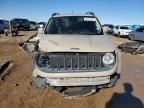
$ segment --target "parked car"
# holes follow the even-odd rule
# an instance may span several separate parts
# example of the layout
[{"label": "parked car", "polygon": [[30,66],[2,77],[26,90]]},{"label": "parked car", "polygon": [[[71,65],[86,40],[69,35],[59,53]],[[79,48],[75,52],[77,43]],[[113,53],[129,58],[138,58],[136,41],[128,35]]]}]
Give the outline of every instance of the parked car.
[{"label": "parked car", "polygon": [[109,34],[113,34],[113,32],[114,26],[111,24],[105,24],[101,27],[103,27],[104,32]]},{"label": "parked car", "polygon": [[39,27],[40,28],[44,28],[46,24],[45,22],[40,22],[38,23]]},{"label": "parked car", "polygon": [[114,33],[113,34],[118,36],[119,37],[128,37],[129,33],[133,30],[129,29],[131,28],[127,26],[115,26],[114,29]]},{"label": "parked car", "polygon": [[139,28],[134,31],[130,32],[128,36],[131,40],[135,40],[144,41],[144,27],[141,27]]},{"label": "parked car", "polygon": [[[38,33],[37,37],[39,37],[38,50],[37,55],[36,52],[33,61],[33,84],[39,87],[47,87],[48,85],[55,88],[59,87],[63,88],[64,87],[74,86],[91,87],[95,89],[100,88],[109,87],[113,87],[116,83],[120,76],[120,70],[121,60],[119,51],[115,47],[112,43],[110,39],[104,34],[102,27],[97,18],[93,13],[89,12],[84,14],[53,14],[49,20],[46,26],[42,35]],[[30,42],[33,40],[29,40]]]},{"label": "parked car", "polygon": [[130,25],[131,29],[134,30],[135,30],[141,27],[141,25]]},{"label": "parked car", "polygon": [[30,21],[30,30],[38,30],[39,25],[35,22],[34,21]]},{"label": "parked car", "polygon": [[9,29],[9,21],[1,19],[0,20],[0,33],[4,33],[5,31],[5,30]]},{"label": "parked car", "polygon": [[19,30],[30,30],[30,23],[28,19],[14,18],[16,19],[12,19],[10,22],[12,27],[14,27],[18,29]]}]

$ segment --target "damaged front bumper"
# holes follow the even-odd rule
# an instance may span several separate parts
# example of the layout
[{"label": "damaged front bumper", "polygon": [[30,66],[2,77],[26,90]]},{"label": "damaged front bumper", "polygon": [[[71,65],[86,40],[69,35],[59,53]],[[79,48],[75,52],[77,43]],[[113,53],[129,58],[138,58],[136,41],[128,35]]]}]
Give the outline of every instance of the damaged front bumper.
[{"label": "damaged front bumper", "polygon": [[51,85],[52,86],[80,86],[95,85],[99,85],[103,84],[110,83],[110,76],[106,76],[108,77],[101,77],[87,78],[46,78],[46,83]]},{"label": "damaged front bumper", "polygon": [[96,86],[98,88],[111,87],[115,85],[117,81],[120,77],[120,74],[116,73],[113,74],[109,76],[100,77],[80,78],[46,78],[38,76],[33,78],[38,79],[36,83],[40,84],[41,85],[45,85],[56,86],[61,87],[59,86],[65,87],[63,86],[67,87],[71,87],[69,86],[73,87],[80,86],[78,87],[83,86]]},{"label": "damaged front bumper", "polygon": [[[115,85],[117,81],[120,77],[120,74],[114,73],[114,74],[107,77],[88,78],[72,78],[56,79],[52,79],[39,77],[39,75],[36,79],[37,81],[36,83],[40,86],[38,87],[43,87],[43,88],[47,86],[44,84],[51,84],[51,85],[55,91],[60,92],[60,93],[63,92],[63,96],[69,98],[73,98],[91,95],[91,94],[95,93],[98,89],[102,88],[106,88],[115,86]],[[75,91],[70,90],[70,91],[65,88],[66,87],[72,87],[74,86],[76,88],[80,89],[78,90],[73,90]]]},{"label": "damaged front bumper", "polygon": [[[120,59],[118,59],[118,63],[117,61],[113,69],[107,71],[97,72],[78,72],[56,73],[48,73],[42,72],[35,64],[33,67],[34,71],[33,72],[33,79],[35,84],[40,88],[45,88],[48,86],[54,88],[56,91],[61,92],[63,88],[67,88],[71,87],[78,88],[80,87],[81,89],[77,91],[64,91],[63,94],[66,97],[72,97],[87,96],[92,94],[96,92],[98,90],[96,89],[111,87],[115,86],[115,85],[117,81],[120,77],[120,71],[121,71],[120,67],[121,67],[120,63]],[[119,66],[118,64],[119,62]]]}]

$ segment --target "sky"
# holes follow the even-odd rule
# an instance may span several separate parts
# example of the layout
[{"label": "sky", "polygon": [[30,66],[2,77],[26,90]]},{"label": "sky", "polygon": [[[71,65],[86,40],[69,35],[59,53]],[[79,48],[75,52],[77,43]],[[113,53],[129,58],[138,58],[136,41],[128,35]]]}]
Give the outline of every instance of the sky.
[{"label": "sky", "polygon": [[2,18],[8,20],[12,19],[13,18],[26,18],[30,20],[36,21],[38,22],[43,21],[47,22],[52,13],[77,13],[94,12],[102,24],[112,24],[116,25],[121,24],[119,25],[126,24],[136,24],[143,23],[144,25],[144,0],[0,0],[0,18]]}]

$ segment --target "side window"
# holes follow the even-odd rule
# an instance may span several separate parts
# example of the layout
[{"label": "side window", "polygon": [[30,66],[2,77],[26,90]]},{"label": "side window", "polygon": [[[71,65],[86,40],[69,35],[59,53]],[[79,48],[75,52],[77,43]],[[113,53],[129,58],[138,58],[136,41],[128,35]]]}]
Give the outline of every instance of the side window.
[{"label": "side window", "polygon": [[135,31],[139,32],[143,32],[143,29],[141,28],[139,28]]},{"label": "side window", "polygon": [[118,30],[119,27],[118,26],[114,27]]}]

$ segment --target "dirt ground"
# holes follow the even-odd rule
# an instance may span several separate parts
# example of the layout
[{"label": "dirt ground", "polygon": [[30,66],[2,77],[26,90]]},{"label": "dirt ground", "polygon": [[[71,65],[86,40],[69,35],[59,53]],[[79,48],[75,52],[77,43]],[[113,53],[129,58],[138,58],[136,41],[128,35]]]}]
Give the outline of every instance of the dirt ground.
[{"label": "dirt ground", "polygon": [[[41,90],[43,89],[37,89],[31,85],[32,67],[31,61],[32,55],[25,53],[18,47],[18,43],[27,39],[30,35],[34,34],[34,32],[29,32],[25,33],[21,33],[21,36],[15,37],[8,36],[10,37],[8,37],[0,36],[0,63],[5,60],[7,59],[11,59],[14,61],[15,65],[9,76],[8,75],[4,81],[0,81],[0,108],[144,108],[143,104],[144,102],[144,56],[142,55],[132,55],[124,53],[122,53],[122,66],[121,77],[116,86],[112,88],[102,89],[96,93],[90,96],[78,98],[79,99],[69,99],[65,98],[60,94],[55,93],[53,90],[49,89]],[[126,38],[118,38],[113,36],[109,36],[112,41],[117,45],[125,42],[129,42],[130,41]]]}]

